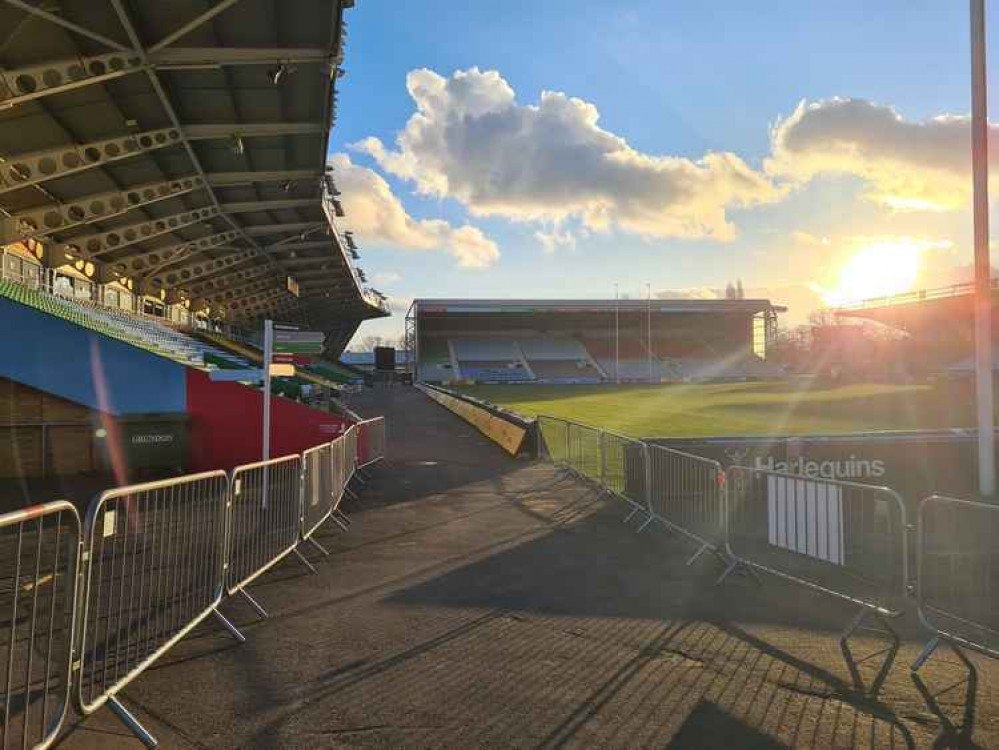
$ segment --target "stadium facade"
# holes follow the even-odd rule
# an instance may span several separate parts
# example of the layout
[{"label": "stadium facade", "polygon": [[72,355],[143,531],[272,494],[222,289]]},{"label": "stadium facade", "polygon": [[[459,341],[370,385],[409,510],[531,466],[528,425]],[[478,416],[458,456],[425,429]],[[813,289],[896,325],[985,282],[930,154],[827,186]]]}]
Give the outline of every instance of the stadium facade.
[{"label": "stadium facade", "polygon": [[782,376],[782,369],[767,361],[767,351],[776,334],[777,314],[785,310],[764,299],[712,300],[512,300],[420,299],[414,301],[406,318],[406,344],[416,379],[432,383],[463,382],[508,383],[538,382],[557,383],[652,382],[769,378]]}]

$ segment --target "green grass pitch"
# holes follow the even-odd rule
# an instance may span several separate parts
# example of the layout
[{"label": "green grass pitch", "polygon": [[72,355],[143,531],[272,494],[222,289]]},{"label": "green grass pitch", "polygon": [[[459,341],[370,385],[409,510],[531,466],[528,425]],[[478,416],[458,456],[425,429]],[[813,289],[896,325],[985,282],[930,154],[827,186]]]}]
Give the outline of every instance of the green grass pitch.
[{"label": "green grass pitch", "polygon": [[803,378],[776,382],[599,386],[567,385],[480,385],[460,387],[460,391],[528,416],[544,414],[573,420],[635,437],[706,437],[711,436],[825,434],[881,430],[902,430],[973,426],[974,395],[969,384],[945,383],[930,385],[855,384],[835,386]]}]

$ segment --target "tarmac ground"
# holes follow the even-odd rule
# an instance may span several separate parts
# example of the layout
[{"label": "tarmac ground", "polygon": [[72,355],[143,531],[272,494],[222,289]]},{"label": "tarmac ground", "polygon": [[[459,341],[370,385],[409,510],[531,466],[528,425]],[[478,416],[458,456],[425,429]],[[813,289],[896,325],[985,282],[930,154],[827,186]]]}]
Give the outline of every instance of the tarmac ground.
[{"label": "tarmac ground", "polygon": [[[353,523],[346,533],[326,527],[320,538],[332,556],[308,552],[320,573],[314,576],[291,557],[263,576],[251,590],[271,614],[263,621],[240,598],[223,601],[222,610],[248,637],[239,645],[209,619],[121,692],[122,701],[168,748],[501,747],[660,747],[674,750],[810,748],[999,748],[999,664],[971,655],[970,668],[945,648],[914,678],[908,668],[926,639],[910,612],[898,624],[903,641],[883,679],[887,641],[867,633],[852,638],[853,672],[839,647],[839,633],[855,613],[838,602],[773,578],[758,586],[745,577],[714,586],[721,565],[709,556],[686,568],[692,545],[659,529],[636,534],[622,505],[546,464],[509,457],[470,426],[410,387],[363,393],[350,404],[363,414],[386,414],[389,427],[388,460],[373,468],[358,500],[344,503]],[[65,749],[142,747],[106,706],[86,719],[71,715],[57,746]]]}]

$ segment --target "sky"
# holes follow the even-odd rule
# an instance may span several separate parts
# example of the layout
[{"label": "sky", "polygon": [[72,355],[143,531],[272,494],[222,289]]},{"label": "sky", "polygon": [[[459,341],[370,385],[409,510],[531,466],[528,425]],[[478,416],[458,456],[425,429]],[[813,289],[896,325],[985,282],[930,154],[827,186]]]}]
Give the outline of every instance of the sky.
[{"label": "sky", "polygon": [[[394,318],[363,324],[358,336],[399,337],[410,301],[418,297],[613,298],[616,284],[621,295],[672,297],[714,297],[739,278],[748,293],[788,305],[787,323],[800,323],[819,306],[969,280],[973,254],[970,202],[970,56],[968,3],[939,0],[819,3],[659,0],[508,0],[497,2],[359,0],[347,14],[347,50],[329,159],[362,255],[360,263],[371,284],[389,297]],[[999,51],[989,60],[991,82],[999,81]],[[988,48],[994,50],[999,27],[993,23]],[[999,147],[991,167],[999,175]]]}]

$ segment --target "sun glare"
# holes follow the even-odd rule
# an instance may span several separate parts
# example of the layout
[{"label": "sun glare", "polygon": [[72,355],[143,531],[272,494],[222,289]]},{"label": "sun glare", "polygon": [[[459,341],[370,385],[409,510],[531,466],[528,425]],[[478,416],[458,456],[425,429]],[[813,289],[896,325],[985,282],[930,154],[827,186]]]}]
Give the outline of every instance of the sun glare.
[{"label": "sun glare", "polygon": [[859,249],[848,258],[840,269],[837,284],[826,296],[826,304],[841,305],[867,299],[894,295],[911,290],[917,281],[920,267],[920,255],[925,248],[923,243],[909,239],[894,239],[868,245]]}]

